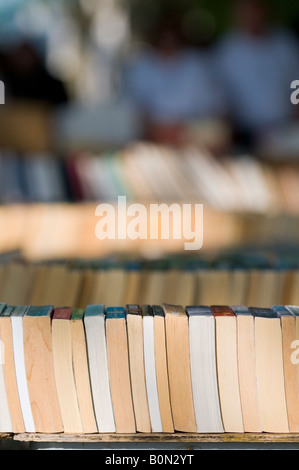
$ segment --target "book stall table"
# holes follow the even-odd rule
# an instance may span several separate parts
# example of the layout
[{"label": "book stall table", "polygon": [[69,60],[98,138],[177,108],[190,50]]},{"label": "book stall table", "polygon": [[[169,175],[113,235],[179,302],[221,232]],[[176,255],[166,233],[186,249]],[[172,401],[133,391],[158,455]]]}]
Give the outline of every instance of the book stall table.
[{"label": "book stall table", "polygon": [[191,434],[179,433],[163,435],[161,434],[145,434],[141,433],[125,435],[123,434],[92,434],[88,435],[48,434],[28,434],[24,433],[12,435],[10,434],[1,434],[1,448],[26,450],[35,449],[65,449],[74,450],[78,449],[121,450],[169,450],[176,451],[191,450],[236,449],[260,449],[269,450],[274,449],[299,450],[299,434],[276,434],[262,433],[258,434],[244,433],[208,434]]}]

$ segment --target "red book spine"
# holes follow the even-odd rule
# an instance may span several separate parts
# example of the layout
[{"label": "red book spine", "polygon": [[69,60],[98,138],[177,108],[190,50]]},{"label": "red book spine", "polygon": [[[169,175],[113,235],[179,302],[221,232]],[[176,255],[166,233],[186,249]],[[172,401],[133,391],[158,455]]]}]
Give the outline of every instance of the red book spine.
[{"label": "red book spine", "polygon": [[212,306],[210,307],[212,312],[214,316],[235,316],[235,314],[233,310],[228,306],[219,306],[215,305],[217,306]]},{"label": "red book spine", "polygon": [[72,309],[67,307],[58,307],[60,308],[55,308],[54,311],[52,319],[55,320],[57,319],[70,320],[72,313]]}]

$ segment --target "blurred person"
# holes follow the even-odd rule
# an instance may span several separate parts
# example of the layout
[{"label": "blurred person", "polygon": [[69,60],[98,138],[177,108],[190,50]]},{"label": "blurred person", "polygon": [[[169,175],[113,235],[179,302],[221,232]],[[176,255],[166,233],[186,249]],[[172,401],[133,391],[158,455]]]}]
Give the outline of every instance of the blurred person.
[{"label": "blurred person", "polygon": [[229,105],[237,142],[247,148],[251,148],[268,132],[289,124],[296,116],[297,111],[290,101],[290,88],[292,80],[299,79],[299,50],[297,39],[288,31],[275,24],[271,17],[271,12],[269,2],[262,0],[237,0],[234,7],[234,27],[222,39],[217,47],[216,66],[224,87]]},{"label": "blurred person", "polygon": [[68,101],[68,95],[64,85],[60,80],[51,75],[44,64],[42,59],[33,44],[25,40],[13,45],[6,54],[4,73],[4,77],[7,94],[9,99],[20,100],[39,101],[54,106],[64,104]]},{"label": "blurred person", "polygon": [[142,118],[145,137],[156,142],[180,144],[184,138],[184,130],[190,123],[207,119],[222,118],[225,113],[225,106],[220,87],[212,70],[208,52],[201,52],[185,44],[178,22],[172,18],[162,20],[156,29],[148,47],[143,50],[129,60],[126,77],[126,86],[130,97],[136,105]]}]

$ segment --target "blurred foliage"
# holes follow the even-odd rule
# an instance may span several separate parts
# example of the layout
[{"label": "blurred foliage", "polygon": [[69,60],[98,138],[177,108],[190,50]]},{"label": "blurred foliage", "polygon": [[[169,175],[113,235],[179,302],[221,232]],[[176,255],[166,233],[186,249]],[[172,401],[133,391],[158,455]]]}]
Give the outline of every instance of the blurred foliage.
[{"label": "blurred foliage", "polygon": [[[173,15],[181,19],[182,22],[189,21],[187,30],[190,37],[186,38],[196,43],[205,42],[205,39],[212,40],[224,32],[231,25],[232,9],[235,0],[142,0],[127,0],[126,2],[130,10],[131,24],[134,32],[138,35],[144,36],[149,33],[161,16],[166,15]],[[270,5],[272,9],[273,17],[282,24],[286,24],[297,29],[299,24],[299,7],[298,0],[271,0]],[[210,22],[210,26],[214,30],[205,31],[207,26],[206,22]],[[207,33],[211,33],[210,38]]]},{"label": "blurred foliage", "polygon": [[[194,42],[199,42],[212,39],[222,33],[230,25],[232,6],[235,0],[121,0],[115,0],[118,4],[130,12],[131,25],[135,34],[140,37],[149,34],[161,16],[170,14],[180,18],[182,22],[186,22],[187,38]],[[103,0],[0,0],[0,23],[4,28],[24,8],[42,5],[51,9],[57,4],[68,10],[71,17],[77,21],[80,29],[85,31],[89,24],[86,10],[93,11]],[[298,29],[299,21],[299,15],[298,0],[269,0],[274,16],[282,23]]]}]

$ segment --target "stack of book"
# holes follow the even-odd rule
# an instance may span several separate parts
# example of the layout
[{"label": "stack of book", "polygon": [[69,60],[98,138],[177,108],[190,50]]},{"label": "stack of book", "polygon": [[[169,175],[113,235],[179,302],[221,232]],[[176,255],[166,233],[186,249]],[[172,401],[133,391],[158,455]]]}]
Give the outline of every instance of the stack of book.
[{"label": "stack of book", "polygon": [[129,304],[124,307],[95,304],[80,308],[45,306],[12,306],[2,303],[0,309],[1,358],[0,375],[0,433],[64,433],[71,434],[118,433],[122,434],[147,433],[299,433],[298,369],[299,307],[278,305],[267,308],[222,305],[200,306]]},{"label": "stack of book", "polygon": [[267,250],[259,252],[254,250],[217,253],[199,257],[171,257],[152,260],[138,259],[112,259],[56,261],[31,262],[20,259],[3,260],[0,264],[0,299],[8,304],[15,305],[43,305],[52,304],[56,306],[65,305],[82,308],[89,304],[103,303],[107,305],[117,305],[124,306],[129,303],[150,304],[172,303],[186,305],[208,305],[216,303],[222,305],[254,305],[258,307],[269,307],[281,304],[299,305],[299,258],[295,247],[284,253],[281,247],[280,254]]},{"label": "stack of book", "polygon": [[[137,238],[131,237],[128,228],[134,217],[127,216],[123,224],[126,239],[119,238],[117,233],[104,239],[98,239],[96,233],[97,223],[104,219],[105,215],[99,216],[97,210],[99,204],[95,202],[83,203],[19,204],[0,205],[0,253],[19,249],[27,259],[35,260],[46,259],[83,257],[91,259],[119,254],[152,258],[169,254],[185,252],[185,244],[201,238],[201,234],[196,231],[192,240],[189,227],[203,227],[203,245],[199,252],[251,243],[258,245],[265,243],[298,243],[299,218],[285,214],[260,214],[234,213],[222,211],[216,211],[206,206],[203,207],[203,225],[195,219],[195,205],[191,205],[191,226],[186,215],[187,225],[187,235],[183,223],[183,215],[179,221],[180,214],[184,213],[183,203],[176,205],[175,218],[165,205],[161,208],[165,222],[168,214],[170,222],[169,231],[169,236],[162,238],[161,231],[158,225],[158,239],[149,237],[144,239],[141,226],[141,237],[137,232]],[[157,216],[151,218],[151,205],[143,204],[141,208],[141,215],[145,207],[148,227],[156,227]],[[181,236],[174,238],[173,233],[173,219],[181,225],[174,225],[177,231],[180,230]],[[118,204],[109,206],[116,215],[116,227],[118,227]],[[198,255],[197,251],[192,253]]]}]

